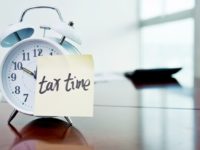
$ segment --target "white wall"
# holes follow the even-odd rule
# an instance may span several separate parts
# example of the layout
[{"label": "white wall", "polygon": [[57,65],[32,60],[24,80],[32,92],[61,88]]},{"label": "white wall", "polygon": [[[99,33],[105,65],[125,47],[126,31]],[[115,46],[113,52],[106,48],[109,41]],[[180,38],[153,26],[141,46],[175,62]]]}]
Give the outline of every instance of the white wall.
[{"label": "white wall", "polygon": [[[83,41],[83,49],[84,53],[91,53],[94,55],[96,72],[115,71],[122,71],[134,69],[138,66],[138,43],[137,16],[137,5],[136,0],[30,0],[15,0],[17,1],[9,0],[0,0],[0,31],[4,30],[8,25],[14,23],[18,21],[22,11],[26,8],[30,6],[41,5],[48,5],[55,6],[60,9],[61,12],[65,21],[72,20],[75,22],[75,26],[80,33]],[[42,13],[44,14],[33,12],[28,14],[25,20],[32,22],[37,22],[45,23],[47,19],[49,23],[56,20],[56,16],[54,12]]]}]

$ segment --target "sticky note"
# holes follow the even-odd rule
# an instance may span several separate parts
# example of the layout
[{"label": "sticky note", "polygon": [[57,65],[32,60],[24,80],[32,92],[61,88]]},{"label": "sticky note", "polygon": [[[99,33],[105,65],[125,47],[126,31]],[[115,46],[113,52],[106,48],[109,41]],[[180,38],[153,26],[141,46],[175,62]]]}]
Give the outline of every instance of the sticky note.
[{"label": "sticky note", "polygon": [[93,59],[91,55],[57,55],[55,56],[43,56],[37,58],[37,75],[35,95],[34,115],[39,116],[93,116],[93,110],[94,88],[94,66]]}]

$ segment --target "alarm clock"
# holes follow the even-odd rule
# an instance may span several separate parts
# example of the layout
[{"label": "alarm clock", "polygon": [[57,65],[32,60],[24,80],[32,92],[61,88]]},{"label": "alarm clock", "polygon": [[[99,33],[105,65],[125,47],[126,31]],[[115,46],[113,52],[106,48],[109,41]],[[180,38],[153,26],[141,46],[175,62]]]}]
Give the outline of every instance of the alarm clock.
[{"label": "alarm clock", "polygon": [[[80,54],[80,47],[81,41],[78,35],[73,27],[73,22],[68,23],[68,24],[63,21],[60,11],[56,8],[47,6],[38,6],[26,9],[21,15],[19,23],[11,25],[2,34],[0,38],[0,43],[1,47],[7,50],[2,62],[1,66],[0,75],[0,83],[1,91],[3,95],[6,100],[14,109],[8,121],[9,124],[15,116],[19,112],[30,115],[33,115],[34,102],[35,94],[35,87],[37,76],[37,70],[36,59],[38,56],[55,55],[72,54],[76,55]],[[45,25],[33,26],[29,24],[23,22],[24,17],[27,12],[34,9],[48,9],[55,10],[60,18],[60,22],[56,24],[52,25]],[[61,36],[59,40],[59,38],[51,37],[46,36],[46,31],[55,33]],[[37,31],[44,30],[43,35],[38,36]],[[69,117],[64,118],[70,123],[72,123]]]}]

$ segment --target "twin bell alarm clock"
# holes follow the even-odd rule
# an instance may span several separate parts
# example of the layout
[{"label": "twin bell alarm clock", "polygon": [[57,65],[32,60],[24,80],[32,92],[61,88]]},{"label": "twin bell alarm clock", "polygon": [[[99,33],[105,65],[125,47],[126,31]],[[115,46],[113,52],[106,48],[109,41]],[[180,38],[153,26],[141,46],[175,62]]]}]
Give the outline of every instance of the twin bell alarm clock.
[{"label": "twin bell alarm clock", "polygon": [[[6,53],[2,61],[0,73],[0,86],[2,94],[5,99],[14,109],[8,121],[9,124],[19,111],[20,112],[30,115],[33,115],[34,96],[37,73],[36,59],[38,56],[53,55],[71,54],[80,55],[80,49],[81,41],[73,26],[73,22],[65,23],[63,19],[59,10],[53,7],[45,6],[39,6],[37,7],[32,7],[25,10],[21,15],[19,23],[14,24],[10,26],[1,34],[0,41],[0,46]],[[43,25],[33,26],[24,22],[23,22],[25,14],[34,9],[49,9],[53,11],[56,11],[60,20],[59,22],[52,25]],[[53,32],[60,36],[60,38],[56,37],[52,38],[46,36],[45,32]],[[36,34],[39,30],[43,30],[43,35]],[[72,122],[68,116],[64,118],[70,123]]]}]

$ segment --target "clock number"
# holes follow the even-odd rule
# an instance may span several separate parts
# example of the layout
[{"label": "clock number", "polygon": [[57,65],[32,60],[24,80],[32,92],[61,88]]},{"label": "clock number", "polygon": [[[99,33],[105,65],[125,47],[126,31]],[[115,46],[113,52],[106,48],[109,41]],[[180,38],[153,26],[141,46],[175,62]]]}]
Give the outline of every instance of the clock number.
[{"label": "clock number", "polygon": [[53,48],[50,53],[51,57],[53,54]]},{"label": "clock number", "polygon": [[44,50],[40,49],[34,49],[34,57],[41,56],[42,56],[42,51]]},{"label": "clock number", "polygon": [[14,65],[14,70],[21,70],[22,68],[22,62],[12,62]]},{"label": "clock number", "polygon": [[15,86],[15,94],[20,94],[20,86]]},{"label": "clock number", "polygon": [[15,73],[13,73],[10,75],[11,81],[15,81],[17,77]]},{"label": "clock number", "polygon": [[25,98],[24,102],[26,102],[28,97],[28,94],[23,94],[23,95]]},{"label": "clock number", "polygon": [[25,52],[21,55],[23,55],[23,59],[21,60],[25,61],[29,61],[30,59],[30,54],[29,53],[25,53]]}]

